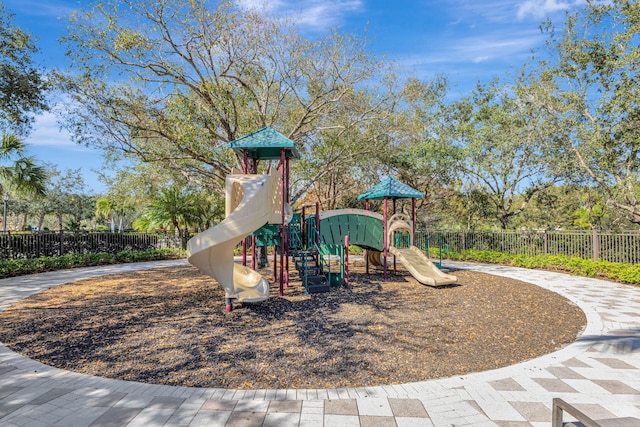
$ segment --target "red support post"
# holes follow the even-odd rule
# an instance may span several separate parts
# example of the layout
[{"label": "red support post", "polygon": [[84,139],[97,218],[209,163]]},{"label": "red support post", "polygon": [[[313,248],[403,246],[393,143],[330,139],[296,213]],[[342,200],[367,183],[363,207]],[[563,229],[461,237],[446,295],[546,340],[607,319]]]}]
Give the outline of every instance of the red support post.
[{"label": "red support post", "polygon": [[[364,251],[365,259],[365,271],[368,276],[369,272],[369,249],[368,249]],[[369,211],[369,200],[367,199],[365,199],[365,210]]]},{"label": "red support post", "polygon": [[349,270],[349,236],[345,234],[344,243],[345,247],[344,260],[344,286],[345,288],[349,288],[348,272]]},{"label": "red support post", "polygon": [[243,151],[243,172],[244,174],[248,174],[248,151],[249,150],[245,149]]},{"label": "red support post", "polygon": [[307,232],[306,231],[306,217],[305,206],[303,203],[302,207],[301,220],[301,237],[303,248],[306,248],[308,243],[306,237]]},{"label": "red support post", "polygon": [[387,280],[387,247],[388,243],[387,228],[387,214],[388,200],[385,195],[383,203],[383,263],[384,279]]},{"label": "red support post", "polygon": [[[289,264],[290,228],[290,224],[285,224],[285,237],[284,241],[285,245],[285,266],[284,270],[285,274],[284,282],[284,286],[288,289],[289,277]],[[290,184],[289,177],[290,171],[289,158],[285,156],[285,202],[286,204],[290,203],[290,199],[289,188]]]},{"label": "red support post", "polygon": [[[247,239],[243,237],[242,244],[242,265],[246,267],[247,261]],[[243,153],[243,173],[246,174],[248,173],[248,150],[244,148]]]},{"label": "red support post", "polygon": [[[394,274],[397,274],[397,272],[396,257],[394,254],[393,259],[393,268]],[[392,199],[393,203],[393,213],[395,216],[396,212],[396,198]],[[395,232],[393,237],[392,235],[392,237],[395,240]],[[394,247],[395,245],[395,241],[394,242]]]},{"label": "red support post", "polygon": [[277,253],[276,246],[273,246],[273,252],[274,256],[273,261],[273,281],[276,282],[278,278],[277,271],[277,265],[278,267],[277,260]]},{"label": "red support post", "polygon": [[416,215],[415,202],[415,198],[411,198],[412,203],[412,207],[411,205],[412,211],[412,232],[413,240],[409,244],[415,246],[415,242],[416,222]]},{"label": "red support post", "polygon": [[285,223],[284,225],[285,209],[285,149],[281,147],[281,154],[280,165],[282,182],[281,183],[281,213],[280,236],[280,260],[279,295],[282,296],[284,295],[284,262],[285,240]]},{"label": "red support post", "polygon": [[[251,240],[252,250],[252,269],[256,271],[256,260],[257,250],[256,246],[257,240],[256,236],[252,236],[252,242]],[[253,157],[252,162],[252,171],[253,175],[258,173],[258,159]]]}]

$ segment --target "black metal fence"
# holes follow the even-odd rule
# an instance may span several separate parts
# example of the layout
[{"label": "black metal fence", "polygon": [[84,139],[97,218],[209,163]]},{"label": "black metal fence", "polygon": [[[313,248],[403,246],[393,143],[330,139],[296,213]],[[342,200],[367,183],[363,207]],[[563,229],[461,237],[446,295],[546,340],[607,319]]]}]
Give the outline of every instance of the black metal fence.
[{"label": "black metal fence", "polygon": [[53,257],[69,254],[80,254],[104,252],[109,253],[115,253],[125,250],[140,251],[172,247],[179,248],[181,244],[180,240],[177,236],[161,234],[133,233],[87,232],[70,232],[64,231],[60,232],[21,234],[0,234],[0,259],[28,259],[49,256]]},{"label": "black metal fence", "polygon": [[[640,231],[554,231],[556,230],[477,232],[436,230],[416,231],[415,245],[424,248],[428,242],[429,247],[436,248],[440,246],[456,252],[470,249],[495,251],[513,254],[536,255],[563,255],[596,260],[604,260],[621,263],[640,264]],[[180,248],[182,243],[177,236],[164,234],[92,232],[64,232],[21,234],[0,234],[0,259],[36,258],[43,256],[59,256],[67,254],[78,254],[104,252],[115,253],[125,250],[141,251],[150,249],[173,248]]]},{"label": "black metal fence", "polygon": [[513,254],[522,254],[531,256],[540,255],[562,255],[580,258],[634,264],[640,264],[640,231],[558,231],[552,230],[530,231],[467,232],[461,231],[428,230],[416,232],[416,245],[424,247],[428,240],[429,247],[443,246],[457,252],[470,249],[495,251]]}]

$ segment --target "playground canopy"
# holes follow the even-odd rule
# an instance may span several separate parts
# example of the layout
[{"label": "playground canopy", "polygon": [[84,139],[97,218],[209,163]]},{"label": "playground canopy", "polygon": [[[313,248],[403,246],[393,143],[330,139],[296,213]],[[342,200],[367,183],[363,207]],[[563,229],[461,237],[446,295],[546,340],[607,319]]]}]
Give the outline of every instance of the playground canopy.
[{"label": "playground canopy", "polygon": [[291,158],[300,159],[300,154],[295,146],[294,142],[277,131],[270,127],[264,127],[259,130],[230,142],[227,146],[239,154],[244,156],[245,150],[248,158],[260,160],[277,160],[281,158],[281,151],[284,147],[286,158]]},{"label": "playground canopy", "polygon": [[390,199],[411,198],[424,198],[423,193],[393,178],[388,177],[358,196],[358,200],[384,199],[386,198]]}]

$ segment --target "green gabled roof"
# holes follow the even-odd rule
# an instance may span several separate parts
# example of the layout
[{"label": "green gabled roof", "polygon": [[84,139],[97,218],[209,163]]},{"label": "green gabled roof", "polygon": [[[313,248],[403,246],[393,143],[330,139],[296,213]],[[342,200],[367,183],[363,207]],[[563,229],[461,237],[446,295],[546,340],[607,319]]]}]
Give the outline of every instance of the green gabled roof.
[{"label": "green gabled roof", "polygon": [[394,199],[403,198],[424,198],[423,193],[393,178],[388,177],[357,197],[358,200],[367,199],[382,199],[386,197]]},{"label": "green gabled roof", "polygon": [[293,141],[283,135],[270,127],[265,127],[231,142],[226,145],[241,156],[246,149],[248,158],[260,160],[269,160],[280,159],[281,155],[281,149],[284,148],[286,157],[291,158],[299,159],[300,155]]}]

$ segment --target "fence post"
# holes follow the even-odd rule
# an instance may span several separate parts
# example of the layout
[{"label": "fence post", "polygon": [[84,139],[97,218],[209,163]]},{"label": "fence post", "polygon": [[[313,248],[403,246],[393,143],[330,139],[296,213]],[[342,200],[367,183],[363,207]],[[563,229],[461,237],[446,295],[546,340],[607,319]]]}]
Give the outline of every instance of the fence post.
[{"label": "fence post", "polygon": [[600,241],[599,234],[597,229],[593,229],[592,232],[592,257],[595,262],[599,259],[600,251]]},{"label": "fence post", "polygon": [[64,251],[64,233],[63,229],[60,229],[60,237],[59,252],[59,256],[63,256],[64,254],[63,249]]},{"label": "fence post", "polygon": [[548,255],[549,254],[548,247],[548,236],[546,228],[544,231],[544,255]]},{"label": "fence post", "polygon": [[465,231],[462,231],[461,240],[461,251],[467,250],[466,249],[466,244]]}]

